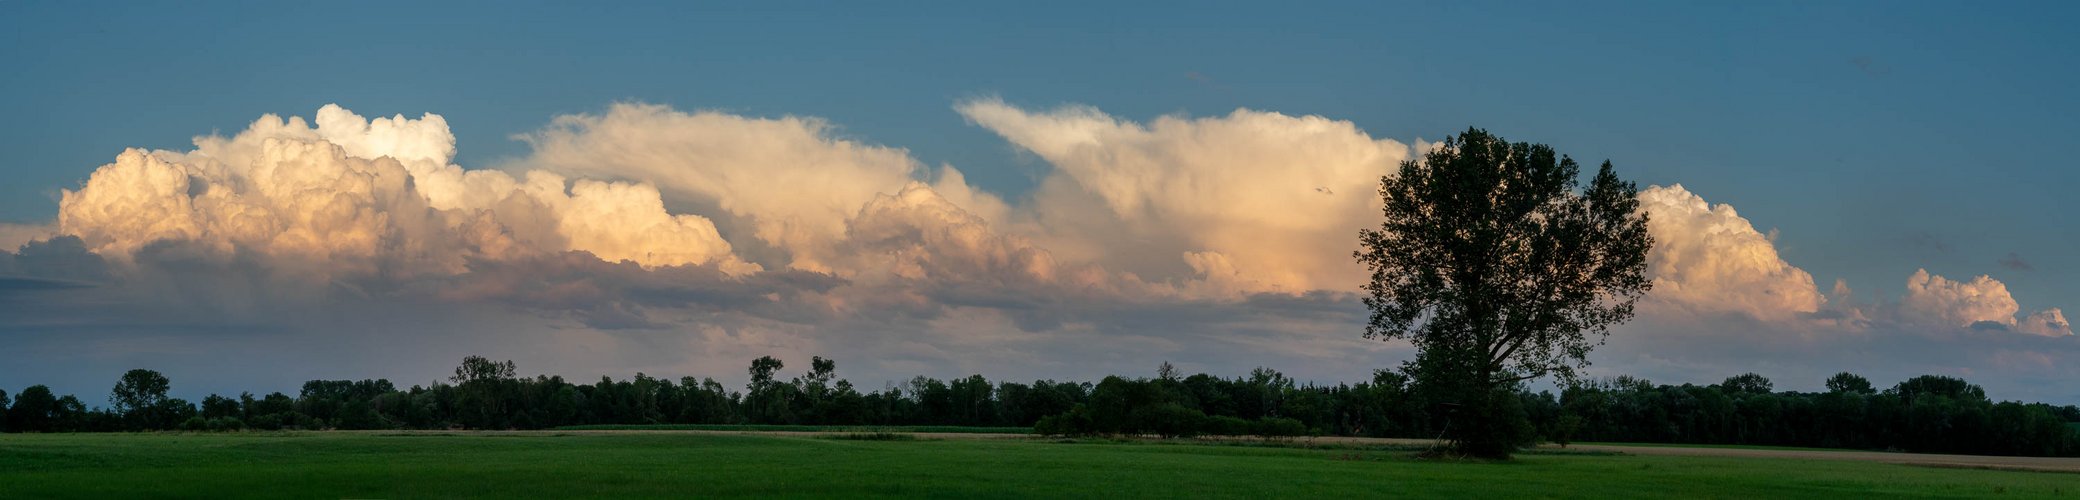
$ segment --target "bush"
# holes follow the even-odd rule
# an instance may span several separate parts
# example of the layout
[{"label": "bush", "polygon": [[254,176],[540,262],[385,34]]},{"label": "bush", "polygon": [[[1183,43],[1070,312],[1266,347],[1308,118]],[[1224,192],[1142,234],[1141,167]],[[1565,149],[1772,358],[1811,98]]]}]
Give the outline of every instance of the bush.
[{"label": "bush", "polygon": [[1095,434],[1094,424],[1087,408],[1081,404],[1077,404],[1068,411],[1061,414],[1042,417],[1034,426],[1034,433],[1045,436],[1082,436]]},{"label": "bush", "polygon": [[1213,435],[1230,436],[1236,436],[1249,435],[1254,433],[1252,422],[1236,417],[1223,415],[1210,417],[1205,421],[1204,433]]},{"label": "bush", "polygon": [[1305,424],[1296,419],[1280,417],[1265,417],[1254,424],[1254,434],[1268,438],[1286,438],[1302,436],[1308,434],[1308,429]]},{"label": "bush", "polygon": [[209,430],[209,426],[207,420],[201,417],[197,416],[188,418],[180,424],[179,429],[185,431],[202,431]]},{"label": "bush", "polygon": [[1134,410],[1131,419],[1139,429],[1156,434],[1165,438],[1196,436],[1205,426],[1206,417],[1201,411],[1188,408],[1176,403],[1164,403],[1158,405],[1142,407]]},{"label": "bush", "polygon": [[1564,448],[1572,441],[1572,437],[1580,428],[1582,424],[1582,418],[1578,415],[1570,413],[1559,417],[1553,427],[1553,435],[1550,439]]},{"label": "bush", "polygon": [[207,430],[220,432],[241,430],[245,428],[245,423],[234,417],[220,417],[207,420]]},{"label": "bush", "polygon": [[281,418],[277,415],[262,415],[253,417],[250,426],[255,429],[266,430],[280,430],[282,426]]}]

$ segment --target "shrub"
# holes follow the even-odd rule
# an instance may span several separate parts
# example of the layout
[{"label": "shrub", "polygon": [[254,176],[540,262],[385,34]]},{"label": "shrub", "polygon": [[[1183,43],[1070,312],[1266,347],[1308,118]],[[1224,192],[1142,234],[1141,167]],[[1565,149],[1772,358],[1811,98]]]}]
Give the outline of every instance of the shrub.
[{"label": "shrub", "polygon": [[1582,424],[1582,418],[1578,415],[1570,413],[1559,417],[1555,423],[1551,440],[1564,448],[1572,441],[1572,437],[1580,428]]},{"label": "shrub", "polygon": [[1254,431],[1251,421],[1236,417],[1223,415],[1210,417],[1205,421],[1204,434],[1231,436],[1251,435]]},{"label": "shrub", "polygon": [[276,415],[262,415],[253,417],[250,426],[253,428],[263,430],[280,430],[282,426],[281,418]]},{"label": "shrub", "polygon": [[1157,405],[1137,408],[1132,414],[1137,427],[1165,438],[1196,436],[1205,426],[1205,416],[1201,411],[1188,408],[1176,403],[1164,403]]},{"label": "shrub", "polygon": [[1305,424],[1296,419],[1280,417],[1266,417],[1256,422],[1254,434],[1268,438],[1288,438],[1306,435],[1309,431]]},{"label": "shrub", "polygon": [[1061,414],[1042,417],[1034,426],[1034,433],[1045,436],[1082,436],[1095,434],[1094,424],[1087,408],[1081,404],[1077,404],[1068,411]]},{"label": "shrub", "polygon": [[207,430],[220,432],[241,430],[245,428],[245,423],[234,417],[220,417],[207,420]]}]

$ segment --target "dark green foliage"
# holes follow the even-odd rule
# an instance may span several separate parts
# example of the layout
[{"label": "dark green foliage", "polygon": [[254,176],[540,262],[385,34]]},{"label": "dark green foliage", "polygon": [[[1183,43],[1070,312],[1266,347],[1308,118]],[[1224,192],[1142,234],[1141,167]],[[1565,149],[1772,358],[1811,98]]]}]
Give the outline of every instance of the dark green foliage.
[{"label": "dark green foliage", "polygon": [[1034,426],[1034,433],[1045,436],[1085,436],[1097,434],[1097,427],[1085,405],[1079,404],[1060,414],[1041,417]]},{"label": "dark green foliage", "polygon": [[114,412],[121,415],[127,422],[127,427],[135,429],[167,429],[180,420],[174,418],[175,409],[169,403],[167,394],[170,389],[170,382],[166,377],[155,371],[143,369],[134,369],[124,374],[112,391],[109,401]]},{"label": "dark green foliage", "polygon": [[64,418],[59,412],[58,400],[46,385],[34,385],[22,390],[16,397],[7,415],[10,420],[8,430],[14,432],[47,432],[72,429],[63,428],[58,424]]},{"label": "dark green foliage", "polygon": [[1571,414],[1563,414],[1555,421],[1552,434],[1550,436],[1551,441],[1564,448],[1573,441],[1573,436],[1580,428],[1582,424],[1582,419],[1579,415],[1575,415]]},{"label": "dark green foliage", "polygon": [[1207,418],[1204,432],[1211,435],[1234,436],[1257,435],[1262,433],[1255,427],[1253,422],[1229,415],[1216,415]]},{"label": "dark green foliage", "polygon": [[1167,402],[1158,404],[1139,407],[1131,412],[1132,427],[1139,430],[1165,438],[1197,436],[1206,426],[1206,416],[1199,410],[1187,408],[1175,402]]},{"label": "dark green foliage", "polygon": [[1765,395],[1773,392],[1773,384],[1767,378],[1755,373],[1746,373],[1728,378],[1720,384],[1721,388],[1729,393],[1746,394],[1758,394]]},{"label": "dark green foliage", "polygon": [[225,418],[240,418],[242,414],[239,401],[234,399],[212,394],[204,399],[201,406],[201,413],[204,418],[212,419]]},{"label": "dark green foliage", "polygon": [[1468,129],[1420,159],[1404,161],[1395,175],[1382,178],[1383,221],[1378,229],[1361,231],[1357,259],[1371,270],[1365,303],[1373,311],[1364,335],[1369,338],[1410,340],[1419,351],[1406,368],[1427,398],[1449,408],[1451,437],[1459,454],[1504,458],[1523,437],[1525,424],[1513,415],[1514,398],[1498,393],[1522,381],[1552,375],[1568,380],[1612,326],[1631,318],[1635,301],[1652,286],[1644,276],[1646,252],[1653,243],[1646,230],[1646,215],[1637,211],[1636,185],[1619,179],[1606,161],[1586,188],[1579,184],[1579,165],[1544,145],[1508,142],[1478,129]]},{"label": "dark green foliage", "polygon": [[[1479,417],[1452,413],[1451,406],[1402,373],[1379,370],[1369,382],[1328,386],[1298,383],[1274,370],[1260,368],[1243,377],[1225,378],[1205,374],[1139,379],[1108,377],[1097,384],[1049,381],[992,384],[978,375],[948,382],[922,377],[880,391],[861,393],[836,376],[836,362],[815,357],[807,374],[781,383],[776,365],[768,383],[782,393],[793,422],[757,422],[747,416],[755,403],[710,379],[681,378],[678,382],[646,376],[576,385],[556,376],[518,377],[507,362],[471,361],[463,384],[489,390],[474,395],[461,386],[439,383],[400,389],[386,380],[310,381],[296,394],[207,396],[199,407],[169,396],[157,405],[171,424],[146,428],[120,412],[88,408],[76,398],[36,385],[11,395],[4,428],[11,432],[97,432],[174,429],[204,431],[327,429],[498,429],[796,431],[867,433],[1031,433],[1053,436],[1257,436],[1277,438],[1317,435],[1429,438]],[[1513,389],[1493,391],[1491,425],[1503,429],[1495,446],[1518,447],[1535,439],[1830,447],[1964,453],[2076,456],[2080,447],[2080,407],[1988,401],[1979,387],[1951,377],[1917,377],[1881,392],[1833,391],[1821,393],[1730,391],[1725,387],[1756,387],[1758,383],[1668,386],[1628,377],[1573,383],[1558,395]],[[471,405],[489,405],[504,409],[495,413]]]},{"label": "dark green foliage", "polygon": [[1896,450],[1918,452],[2045,456],[2080,456],[2080,435],[2067,426],[2072,407],[1989,401],[1981,388],[1951,377],[1919,376],[1881,392],[1866,392],[1842,381],[1867,381],[1854,375],[1838,374],[1828,380],[1829,393],[1760,392],[1753,380],[1709,386],[1667,386],[1629,378],[1577,383],[1564,391],[1559,401],[1567,415],[1579,416],[1582,422],[1572,438],[1599,441],[1760,445]]},{"label": "dark green foliage", "polygon": [[211,418],[206,421],[207,430],[219,432],[241,430],[245,428],[245,424],[241,420],[231,417],[221,417],[217,418]]},{"label": "dark green foliage", "polygon": [[1270,438],[1296,437],[1308,434],[1308,429],[1305,424],[1296,419],[1280,417],[1265,417],[1254,423],[1251,428],[1254,435]]},{"label": "dark green foliage", "polygon": [[1876,392],[1869,380],[1861,376],[1845,372],[1831,376],[1824,384],[1830,393],[1855,394],[1867,395]]}]

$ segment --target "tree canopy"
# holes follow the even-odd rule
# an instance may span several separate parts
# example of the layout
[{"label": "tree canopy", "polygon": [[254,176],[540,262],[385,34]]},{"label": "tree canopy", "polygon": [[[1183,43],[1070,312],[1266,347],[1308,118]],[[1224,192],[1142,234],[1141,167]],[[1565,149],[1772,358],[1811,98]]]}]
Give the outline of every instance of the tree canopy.
[{"label": "tree canopy", "polygon": [[1646,253],[1653,243],[1646,230],[1646,215],[1638,211],[1636,184],[1620,180],[1606,161],[1584,190],[1576,162],[1545,145],[1508,142],[1479,129],[1468,129],[1422,157],[1402,162],[1396,174],[1382,179],[1383,221],[1377,230],[1362,230],[1356,258],[1371,270],[1365,302],[1372,312],[1364,334],[1369,338],[1410,340],[1419,350],[1407,369],[1427,389],[1453,395],[1448,406],[1465,425],[1454,438],[1460,453],[1501,458],[1521,442],[1520,417],[1511,418],[1509,402],[1497,392],[1517,382],[1550,375],[1569,380],[1613,326],[1632,317],[1634,304],[1652,285],[1644,275]]},{"label": "tree canopy", "polygon": [[[462,364],[485,374],[453,386],[445,380],[404,388],[382,379],[308,381],[295,393],[208,395],[197,405],[169,396],[157,407],[166,420],[147,422],[107,408],[87,408],[79,399],[38,385],[13,393],[4,413],[6,432],[292,429],[539,429],[573,425],[724,424],[848,426],[967,426],[1011,433],[1024,426],[1039,434],[1141,436],[1243,435],[1274,439],[1310,435],[1433,438],[1464,423],[1430,411],[1452,394],[1424,390],[1404,372],[1377,370],[1369,381],[1323,385],[1301,382],[1267,367],[1234,378],[1158,369],[1154,378],[1106,377],[1098,383],[1042,380],[1027,383],[989,380],[978,374],[946,381],[922,376],[875,391],[861,391],[837,375],[838,362],[813,356],[808,370],[782,381],[778,357],[752,362],[764,376],[736,392],[711,379],[634,377],[577,384],[554,375],[518,376],[509,363],[473,357]],[[1979,387],[1948,377],[1916,377],[1881,391],[1765,392],[1771,381],[1749,373],[1715,385],[1656,385],[1640,378],[1622,377],[1568,384],[1561,393],[1531,393],[1521,385],[1502,392],[1529,433],[1552,442],[1565,440],[1837,447],[1925,452],[2080,456],[2080,407],[1987,400]]]}]

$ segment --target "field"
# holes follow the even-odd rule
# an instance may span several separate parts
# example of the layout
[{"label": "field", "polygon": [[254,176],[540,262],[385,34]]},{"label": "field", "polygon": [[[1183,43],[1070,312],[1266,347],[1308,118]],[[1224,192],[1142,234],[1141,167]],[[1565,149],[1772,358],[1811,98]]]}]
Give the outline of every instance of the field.
[{"label": "field", "polygon": [[1924,467],[1853,461],[1645,455],[1540,451],[1506,463],[1417,460],[1405,447],[1359,446],[1301,447],[1240,444],[913,438],[904,434],[840,434],[832,436],[674,432],[553,431],[496,433],[313,432],[309,433],[0,435],[0,498],[264,497],[671,497],[696,496],[816,497],[1262,497],[1437,496],[1600,498],[1627,497],[2080,497],[2080,474]]},{"label": "field", "polygon": [[957,426],[849,426],[708,424],[654,424],[650,425],[584,425],[560,427],[555,430],[601,430],[642,430],[646,431],[671,430],[774,432],[890,432],[913,433],[978,434],[1030,434],[1033,430],[1028,427],[979,427]]}]

